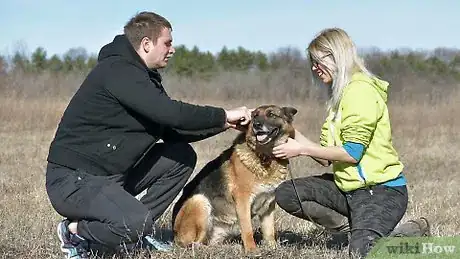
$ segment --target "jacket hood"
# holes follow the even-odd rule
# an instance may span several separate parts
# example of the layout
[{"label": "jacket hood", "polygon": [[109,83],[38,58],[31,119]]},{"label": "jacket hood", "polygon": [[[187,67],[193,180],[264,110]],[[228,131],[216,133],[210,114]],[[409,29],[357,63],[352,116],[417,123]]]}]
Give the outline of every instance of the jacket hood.
[{"label": "jacket hood", "polygon": [[99,62],[110,57],[119,57],[127,60],[134,63],[138,66],[143,68],[148,72],[150,77],[152,77],[161,82],[161,76],[159,72],[155,69],[149,69],[145,63],[135,50],[125,35],[121,34],[122,35],[116,35],[113,41],[103,46],[100,51],[98,55],[98,62]]},{"label": "jacket hood", "polygon": [[358,72],[353,74],[351,81],[363,81],[367,82],[373,86],[377,91],[378,92],[385,102],[387,102],[388,94],[389,83],[374,76],[375,77],[370,77],[362,72]]}]

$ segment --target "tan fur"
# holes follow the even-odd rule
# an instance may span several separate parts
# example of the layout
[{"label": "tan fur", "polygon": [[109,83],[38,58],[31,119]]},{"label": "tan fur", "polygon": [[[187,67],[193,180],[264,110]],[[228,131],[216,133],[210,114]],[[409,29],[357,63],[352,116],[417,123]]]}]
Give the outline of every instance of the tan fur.
[{"label": "tan fur", "polygon": [[179,246],[185,246],[192,243],[203,243],[205,240],[209,223],[208,219],[211,213],[211,209],[209,203],[205,197],[201,195],[196,195],[186,201],[183,208],[177,216],[177,223],[175,227],[178,229],[186,229],[186,231],[181,231],[182,235],[176,240]]},{"label": "tan fur", "polygon": [[[236,138],[232,147],[228,151],[228,156],[224,152],[220,157],[222,161],[217,170],[212,171],[212,176],[220,186],[204,182],[196,182],[196,186],[202,186],[204,191],[188,195],[184,193],[184,202],[177,205],[177,212],[173,224],[176,243],[181,246],[186,246],[194,243],[213,244],[220,242],[229,234],[236,231],[240,232],[245,251],[249,253],[258,252],[253,235],[253,219],[257,217],[260,219],[263,238],[268,245],[275,246],[276,242],[274,220],[275,201],[274,196],[274,190],[286,178],[288,171],[288,160],[280,160],[256,151],[255,140],[252,131],[248,130],[245,134],[241,134]],[[294,131],[291,125],[285,122],[281,128],[283,135],[276,141],[285,142],[289,136],[293,137]],[[267,106],[257,109],[263,111]],[[216,190],[219,195],[215,196]]]}]

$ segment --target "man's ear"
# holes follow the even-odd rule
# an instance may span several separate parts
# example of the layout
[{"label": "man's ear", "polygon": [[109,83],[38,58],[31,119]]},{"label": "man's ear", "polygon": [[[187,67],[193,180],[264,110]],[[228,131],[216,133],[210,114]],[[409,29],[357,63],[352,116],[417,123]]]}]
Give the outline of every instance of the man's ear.
[{"label": "man's ear", "polygon": [[143,37],[141,40],[140,47],[145,52],[147,53],[151,51],[151,47],[150,44],[151,40],[147,37]]},{"label": "man's ear", "polygon": [[297,113],[297,109],[296,109],[293,107],[282,107],[282,110],[285,115],[288,119],[289,122],[292,122],[293,120],[294,115]]}]

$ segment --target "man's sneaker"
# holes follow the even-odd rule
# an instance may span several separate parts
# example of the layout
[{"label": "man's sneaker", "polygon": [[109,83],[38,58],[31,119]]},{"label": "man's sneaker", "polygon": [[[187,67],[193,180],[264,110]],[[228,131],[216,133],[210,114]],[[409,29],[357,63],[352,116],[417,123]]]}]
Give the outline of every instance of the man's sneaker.
[{"label": "man's sneaker", "polygon": [[145,240],[145,244],[147,244],[147,247],[150,249],[163,252],[168,252],[173,250],[173,246],[171,242],[166,242],[158,240],[153,237],[148,235],[143,238]]},{"label": "man's sneaker", "polygon": [[58,224],[57,229],[57,234],[59,239],[61,243],[60,247],[62,251],[66,254],[66,259],[85,259],[89,258],[88,252],[85,246],[87,246],[86,240],[76,234],[72,234],[68,229],[68,226],[70,222],[69,220],[65,219]]}]

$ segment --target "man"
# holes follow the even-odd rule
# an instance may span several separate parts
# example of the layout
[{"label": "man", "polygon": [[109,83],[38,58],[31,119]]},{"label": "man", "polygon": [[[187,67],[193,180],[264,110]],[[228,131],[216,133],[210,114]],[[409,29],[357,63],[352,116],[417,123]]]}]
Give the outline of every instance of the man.
[{"label": "man", "polygon": [[[193,172],[196,162],[196,155],[189,143],[213,136],[230,128],[238,129],[238,124],[247,124],[250,119],[250,111],[244,107],[228,110],[216,107],[193,105],[171,99],[163,88],[160,75],[157,70],[166,66],[174,51],[172,44],[171,25],[164,17],[151,12],[142,12],[133,17],[125,26],[123,35],[117,35],[112,42],[104,46],[99,53],[97,65],[89,74],[71,100],[60,122],[54,139],[50,145],[46,175],[46,186],[50,201],[54,209],[65,218],[58,226],[58,235],[61,242],[61,250],[70,258],[87,258],[89,249],[94,245],[115,249],[120,246],[141,240],[152,248],[163,250],[169,247],[151,237],[154,223],[164,212],[181,190]],[[146,194],[139,200],[134,197],[146,189]],[[164,143],[157,143],[161,138]]]}]

